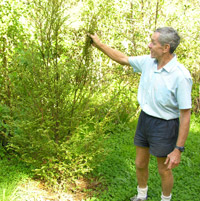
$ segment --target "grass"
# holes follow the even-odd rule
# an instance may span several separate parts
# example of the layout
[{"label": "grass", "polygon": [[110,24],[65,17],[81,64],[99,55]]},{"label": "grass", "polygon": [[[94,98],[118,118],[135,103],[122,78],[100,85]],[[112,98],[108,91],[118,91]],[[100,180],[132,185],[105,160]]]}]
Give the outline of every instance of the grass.
[{"label": "grass", "polygon": [[[102,185],[94,191],[97,193],[92,195],[94,196],[85,200],[90,201],[129,201],[132,196],[136,194],[136,185],[137,187],[135,164],[134,165],[135,155],[135,148],[133,145],[133,140],[135,128],[137,122],[133,122],[132,126],[123,125],[123,124],[116,126],[114,133],[109,136],[104,142],[104,149],[107,154],[103,161],[97,164],[96,163],[96,168],[93,173],[93,176],[98,177]],[[186,150],[182,155],[181,163],[173,172],[175,181],[173,191],[173,201],[199,201],[200,189],[200,159],[199,155],[200,151],[200,130],[198,118],[192,117],[191,128],[186,144]],[[24,164],[16,160],[10,160],[5,159],[0,161],[0,201],[14,201],[16,196],[16,191],[23,183],[27,183],[28,178],[32,178],[31,169]],[[160,201],[161,189],[161,184],[157,169],[157,163],[155,157],[151,157],[149,169],[149,197],[148,201]],[[24,191],[21,190],[22,195],[20,195],[22,199]],[[30,194],[27,189],[26,195]],[[88,190],[88,197],[90,193]]]},{"label": "grass", "polygon": [[2,159],[4,160],[0,160],[0,200],[3,201],[11,201],[12,199],[11,197],[19,183],[25,181],[26,179],[31,177],[31,171],[30,167],[28,167],[23,163],[16,159],[8,160],[10,159]]}]

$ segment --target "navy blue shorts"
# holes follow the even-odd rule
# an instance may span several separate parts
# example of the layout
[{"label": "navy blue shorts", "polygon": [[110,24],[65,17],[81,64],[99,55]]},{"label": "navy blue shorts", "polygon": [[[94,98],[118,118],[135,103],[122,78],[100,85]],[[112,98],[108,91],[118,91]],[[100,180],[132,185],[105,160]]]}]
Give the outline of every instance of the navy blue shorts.
[{"label": "navy blue shorts", "polygon": [[139,118],[137,127],[134,139],[134,143],[136,146],[145,147],[149,147],[150,153],[151,154],[157,157],[165,157],[171,152],[172,152],[176,144],[177,139],[178,135],[179,125],[179,119],[166,120],[150,116],[142,111],[141,112]]}]

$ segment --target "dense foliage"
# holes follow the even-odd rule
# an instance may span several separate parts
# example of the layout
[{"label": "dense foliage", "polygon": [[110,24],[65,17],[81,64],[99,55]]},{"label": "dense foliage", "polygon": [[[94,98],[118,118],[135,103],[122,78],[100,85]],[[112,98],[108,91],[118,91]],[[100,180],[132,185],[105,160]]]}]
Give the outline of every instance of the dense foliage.
[{"label": "dense foliage", "polygon": [[134,74],[130,68],[121,66],[113,62],[96,49],[92,48],[87,33],[97,32],[103,42],[122,51],[128,55],[149,54],[147,46],[154,28],[162,26],[172,26],[178,30],[183,39],[181,44],[176,52],[179,60],[190,70],[194,82],[192,95],[193,103],[193,108],[192,112],[198,114],[200,107],[200,71],[199,62],[200,58],[199,21],[199,0],[187,1],[183,0],[167,1],[158,0],[148,1],[136,1],[120,0],[116,1],[104,0],[87,0],[83,1],[61,0],[2,0],[0,4],[0,140],[0,157],[4,157],[6,153],[16,154],[25,161],[34,165],[36,175],[55,186],[59,183],[64,185],[68,181],[87,174],[96,168],[96,164],[106,155],[102,142],[111,135],[115,135],[116,129],[121,125],[128,127],[139,109],[136,98],[139,76]]}]

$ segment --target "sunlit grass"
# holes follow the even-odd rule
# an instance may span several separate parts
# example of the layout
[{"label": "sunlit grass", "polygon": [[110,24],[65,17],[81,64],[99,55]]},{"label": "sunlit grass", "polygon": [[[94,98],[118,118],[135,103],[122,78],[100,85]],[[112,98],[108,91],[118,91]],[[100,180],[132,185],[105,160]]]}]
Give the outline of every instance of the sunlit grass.
[{"label": "sunlit grass", "polygon": [[28,178],[31,177],[31,170],[26,165],[22,163],[17,160],[13,160],[3,159],[5,160],[0,160],[0,200],[3,201],[10,201],[11,199],[10,197],[13,193],[19,184],[19,183],[24,181]]}]

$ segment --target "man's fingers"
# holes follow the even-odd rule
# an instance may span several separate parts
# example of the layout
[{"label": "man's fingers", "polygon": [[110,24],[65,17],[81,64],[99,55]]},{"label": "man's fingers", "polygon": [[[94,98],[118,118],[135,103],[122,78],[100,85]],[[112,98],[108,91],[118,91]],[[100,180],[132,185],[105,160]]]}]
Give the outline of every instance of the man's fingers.
[{"label": "man's fingers", "polygon": [[168,164],[170,159],[167,157],[164,163],[166,166]]},{"label": "man's fingers", "polygon": [[167,168],[169,170],[171,170],[173,167],[171,163],[170,163]]},{"label": "man's fingers", "polygon": [[100,42],[98,35],[96,33],[94,34],[87,33],[87,34],[91,39],[90,43],[95,47],[98,47],[98,45]]},{"label": "man's fingers", "polygon": [[167,164],[167,169],[172,169],[172,164],[173,166],[172,162],[171,162],[169,157],[167,157],[164,163],[166,166]]},{"label": "man's fingers", "polygon": [[173,168],[173,166],[172,162],[171,162],[169,157],[167,157],[164,163],[164,164],[169,166],[167,166],[167,170],[168,168],[169,170]]},{"label": "man's fingers", "polygon": [[169,166],[166,168],[170,170],[178,166],[178,162],[177,164],[176,161],[170,160],[171,159],[167,157],[167,158],[164,164]]},{"label": "man's fingers", "polygon": [[87,35],[90,39],[90,44],[93,44],[93,36],[89,33],[87,33]]},{"label": "man's fingers", "polygon": [[88,36],[92,38],[93,37],[97,35],[95,34],[93,34],[87,33]]}]

